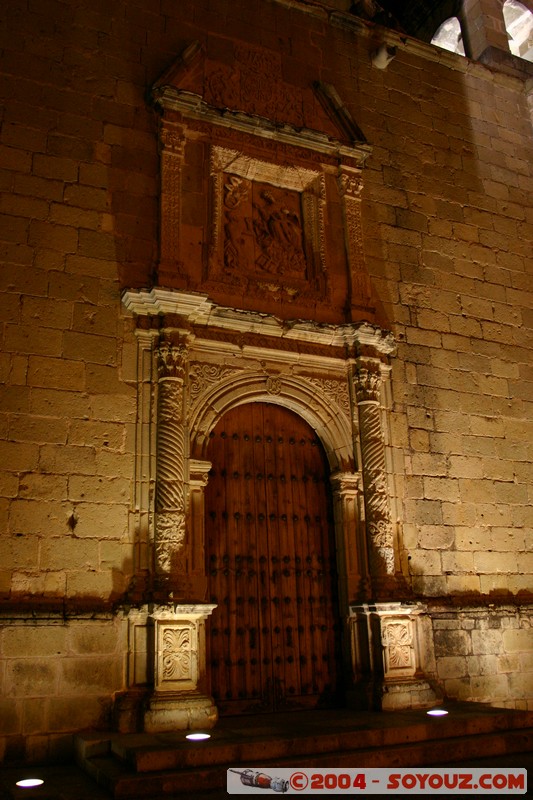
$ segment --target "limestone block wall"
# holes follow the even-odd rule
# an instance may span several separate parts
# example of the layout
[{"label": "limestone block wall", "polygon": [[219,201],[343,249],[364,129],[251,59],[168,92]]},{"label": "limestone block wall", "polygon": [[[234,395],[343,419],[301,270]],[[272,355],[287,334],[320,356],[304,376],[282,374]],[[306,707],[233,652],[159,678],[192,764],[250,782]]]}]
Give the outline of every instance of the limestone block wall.
[{"label": "limestone block wall", "polygon": [[459,700],[483,702],[498,706],[525,709],[533,708],[533,656],[532,651],[533,629],[533,616],[531,607],[502,606],[496,607],[473,607],[459,612],[434,608],[432,612],[437,673],[446,695]]},{"label": "limestone block wall", "polygon": [[82,614],[66,619],[58,614],[50,613],[39,617],[13,614],[9,617],[2,613],[0,637],[1,664],[0,669],[0,760],[26,760],[36,762],[70,756],[72,751],[72,732],[88,727],[108,727],[110,722],[111,699],[116,687],[122,685],[127,628],[120,619],[108,614]]},{"label": "limestone block wall", "polygon": [[[148,4],[131,0],[6,0],[0,47],[0,90],[5,100],[0,119],[0,593],[2,610],[0,734],[14,751],[36,756],[77,728],[101,724],[114,692],[125,688],[121,665],[127,647],[111,610],[141,588],[148,562],[139,556],[138,476],[135,472],[138,366],[133,319],[121,308],[121,289],[154,285],[158,255],[158,164],[156,115],[146,102],[147,90],[192,40],[225,55],[239,40],[280,54],[284,77],[297,86],[319,80],[332,85],[373,147],[363,172],[363,247],[380,325],[392,331],[399,346],[392,363],[390,449],[402,570],[417,599],[455,598],[455,614],[433,611],[439,676],[450,696],[521,705],[532,701],[529,625],[533,578],[533,264],[533,167],[530,75],[517,61],[489,67],[354,20],[340,0],[328,9],[296,0],[166,0]],[[382,39],[398,49],[386,71],[373,68],[370,55]],[[206,164],[191,164],[183,179],[190,188],[203,183]],[[193,207],[183,210],[186,225],[195,216]],[[493,652],[479,649],[491,640]]]}]

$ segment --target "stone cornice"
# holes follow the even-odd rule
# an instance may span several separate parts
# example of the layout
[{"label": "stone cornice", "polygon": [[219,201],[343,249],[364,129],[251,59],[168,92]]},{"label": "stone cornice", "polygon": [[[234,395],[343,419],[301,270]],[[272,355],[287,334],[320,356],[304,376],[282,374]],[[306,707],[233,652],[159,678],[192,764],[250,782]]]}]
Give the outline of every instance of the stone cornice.
[{"label": "stone cornice", "polygon": [[219,306],[209,299],[207,295],[183,292],[156,287],[150,290],[126,290],[122,296],[122,302],[127,310],[139,316],[154,316],[170,314],[184,318],[190,324],[202,325],[242,333],[256,333],[278,339],[286,339],[334,347],[370,347],[380,354],[389,355],[395,351],[396,345],[393,334],[367,322],[337,324],[319,323],[308,320],[282,320],[269,314]]},{"label": "stone cornice", "polygon": [[372,147],[365,142],[358,142],[351,145],[345,144],[319,131],[303,128],[296,128],[287,123],[277,124],[266,118],[233,110],[216,108],[208,104],[197,94],[168,85],[155,88],[153,92],[154,102],[164,108],[177,111],[187,118],[200,120],[218,126],[235,130],[293,146],[312,150],[328,156],[354,158],[361,165],[372,152]]}]

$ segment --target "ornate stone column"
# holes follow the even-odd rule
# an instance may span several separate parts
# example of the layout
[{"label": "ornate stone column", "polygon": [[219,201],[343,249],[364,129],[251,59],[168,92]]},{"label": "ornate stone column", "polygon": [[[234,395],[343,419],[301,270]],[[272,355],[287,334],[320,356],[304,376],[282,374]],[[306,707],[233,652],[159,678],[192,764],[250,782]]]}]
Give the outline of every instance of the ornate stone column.
[{"label": "ornate stone column", "polygon": [[380,399],[381,385],[380,362],[372,359],[358,359],[355,375],[355,389],[358,411],[360,439],[361,443],[367,542],[371,577],[374,595],[380,596],[391,594],[395,587],[395,565],[394,538],[387,480],[384,438],[381,420],[381,406]]},{"label": "ornate stone column", "polygon": [[186,346],[182,341],[161,341],[156,352],[158,379],[157,452],[155,518],[155,583],[158,588],[171,591],[179,586],[179,578],[186,572],[185,553],[185,440],[184,417],[184,379],[186,363]]}]

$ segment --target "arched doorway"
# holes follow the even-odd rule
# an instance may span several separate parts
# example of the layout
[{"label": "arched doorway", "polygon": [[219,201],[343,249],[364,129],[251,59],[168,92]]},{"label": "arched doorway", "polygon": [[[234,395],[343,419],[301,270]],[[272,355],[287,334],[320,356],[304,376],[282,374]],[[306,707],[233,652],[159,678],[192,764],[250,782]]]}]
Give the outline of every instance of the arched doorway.
[{"label": "arched doorway", "polygon": [[221,714],[339,705],[341,684],[340,623],[337,598],[338,583],[327,459],[317,435],[303,419],[279,405],[251,402],[228,411],[212,431],[207,452],[212,468],[205,494],[206,552],[210,602],[218,604],[209,622],[208,663],[212,693]]}]

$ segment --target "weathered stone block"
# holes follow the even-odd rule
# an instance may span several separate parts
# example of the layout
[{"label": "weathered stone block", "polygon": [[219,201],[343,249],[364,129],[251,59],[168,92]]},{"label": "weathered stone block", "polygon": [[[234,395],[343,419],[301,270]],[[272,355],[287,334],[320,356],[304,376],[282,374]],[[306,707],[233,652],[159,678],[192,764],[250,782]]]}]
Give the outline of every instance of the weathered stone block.
[{"label": "weathered stone block", "polygon": [[37,627],[29,623],[22,625],[16,625],[5,627],[2,638],[3,646],[3,653],[11,658],[54,656],[65,653],[67,640],[67,628],[63,625],[48,625]]},{"label": "weathered stone block", "polygon": [[461,630],[435,631],[435,653],[437,658],[453,656],[465,656],[472,653],[472,646],[470,636],[465,632]]},{"label": "weathered stone block", "polygon": [[46,659],[37,657],[31,657],[26,659],[10,660],[7,665],[6,676],[6,687],[9,694],[15,697],[44,697],[56,694],[58,676],[59,660],[50,658]]},{"label": "weathered stone block", "polygon": [[0,734],[15,734],[21,732],[22,728],[22,707],[20,702],[11,698],[0,698]]},{"label": "weathered stone block", "polygon": [[438,675],[440,680],[446,680],[464,677],[468,675],[466,658],[459,656],[446,656],[438,659],[437,665]]},{"label": "weathered stone block", "polygon": [[59,690],[62,695],[77,694],[84,695],[108,695],[123,686],[120,674],[120,662],[105,655],[101,654],[97,657],[91,658],[74,657],[64,658],[61,662],[61,669],[59,683]]},{"label": "weathered stone block", "polygon": [[533,647],[533,628],[524,628],[522,629],[511,629],[503,631],[503,642],[506,653],[529,652]]}]

